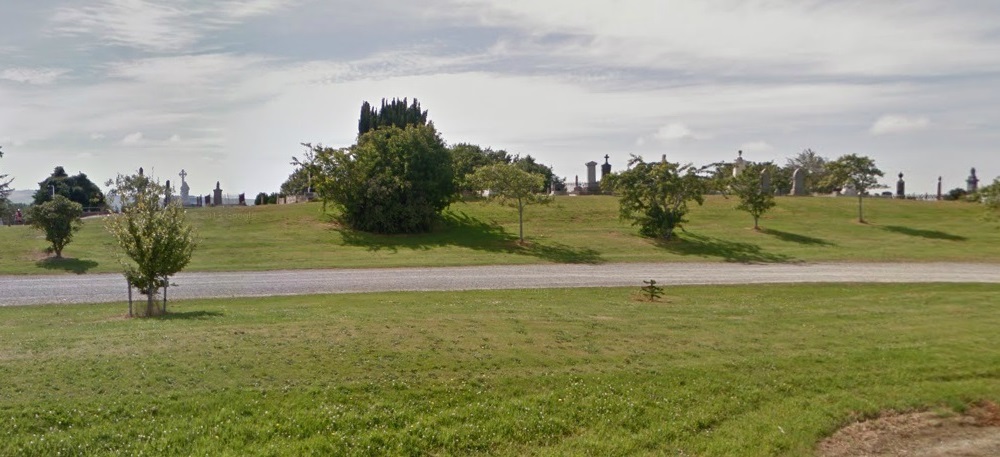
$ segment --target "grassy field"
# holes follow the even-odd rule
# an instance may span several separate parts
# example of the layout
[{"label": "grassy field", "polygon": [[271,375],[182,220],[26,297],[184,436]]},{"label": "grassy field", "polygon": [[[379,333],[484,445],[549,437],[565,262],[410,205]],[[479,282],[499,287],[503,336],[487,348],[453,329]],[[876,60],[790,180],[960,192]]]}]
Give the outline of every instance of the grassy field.
[{"label": "grassy field", "polygon": [[[515,209],[477,202],[452,204],[442,223],[432,234],[381,236],[343,230],[320,213],[320,204],[194,209],[189,212],[202,240],[188,271],[209,271],[361,267],[472,265],[485,264],[713,261],[760,262],[835,261],[941,261],[1000,262],[1000,225],[984,219],[982,206],[961,202],[936,202],[866,199],[866,225],[856,222],[856,200],[849,198],[777,198],[778,206],[762,219],[763,231],[753,231],[751,217],[733,209],[735,201],[712,196],[703,207],[694,207],[679,240],[665,243],[639,237],[635,228],[618,220],[617,203],[613,197],[558,197],[553,204],[527,208],[525,229],[529,244],[520,247],[516,242],[517,224]],[[27,227],[0,227],[0,274],[115,272],[118,267],[110,252],[110,240],[99,219],[90,219],[65,252],[65,261],[46,260],[44,238]]]},{"label": "grassy field", "polygon": [[928,408],[945,411],[981,400],[1000,401],[1000,353],[996,346],[1000,318],[999,285],[841,285],[686,287],[670,288],[665,302],[637,302],[634,289],[525,290],[520,291],[374,294],[177,302],[167,319],[123,320],[124,304],[0,308],[0,455],[172,454],[177,455],[415,455],[440,454],[563,455],[808,455],[817,441],[849,421],[887,409]]}]

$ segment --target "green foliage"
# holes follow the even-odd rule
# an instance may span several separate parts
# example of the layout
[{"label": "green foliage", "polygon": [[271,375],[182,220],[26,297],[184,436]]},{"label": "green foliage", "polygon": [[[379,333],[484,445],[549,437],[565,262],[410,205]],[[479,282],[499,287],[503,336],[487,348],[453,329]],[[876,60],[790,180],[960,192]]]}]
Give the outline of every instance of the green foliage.
[{"label": "green foliage", "polygon": [[48,250],[55,253],[57,258],[61,258],[63,249],[72,241],[74,232],[79,231],[81,227],[82,207],[79,203],[72,201],[61,195],[57,195],[49,201],[31,206],[27,214],[27,221],[31,226],[44,232],[45,238],[51,245]]},{"label": "green foliage", "polygon": [[399,100],[394,98],[388,104],[383,97],[381,107],[378,111],[366,101],[363,102],[359,119],[358,134],[359,138],[366,133],[376,129],[394,126],[403,129],[411,125],[422,126],[427,124],[427,110],[421,111],[419,103],[415,98],[409,106],[406,98]]},{"label": "green foliage", "polygon": [[657,281],[652,279],[648,281],[642,281],[646,286],[641,287],[641,291],[646,295],[647,299],[651,302],[655,301],[662,297],[664,293],[663,287],[657,285]]},{"label": "green foliage", "polygon": [[825,193],[830,193],[836,190],[837,185],[828,179],[828,175],[827,164],[831,161],[827,158],[822,156],[810,149],[806,149],[794,157],[788,159],[784,168],[788,174],[789,189],[792,175],[797,168],[801,168],[806,173],[805,180],[806,188],[812,192]]},{"label": "green foliage", "polygon": [[864,222],[862,197],[872,189],[881,187],[878,182],[878,178],[884,176],[883,172],[875,166],[874,160],[866,156],[859,156],[855,154],[841,156],[836,160],[827,164],[826,169],[828,174],[824,184],[839,188],[848,185],[853,186],[858,195],[858,222]]},{"label": "green foliage", "polygon": [[561,190],[565,188],[564,181],[560,178],[555,176],[550,166],[538,163],[530,154],[523,157],[518,156],[514,158],[513,163],[519,168],[529,173],[537,174],[542,176],[543,180],[536,190],[538,192],[547,192],[551,189]]},{"label": "green foliage", "polygon": [[640,233],[644,236],[669,240],[676,228],[686,221],[684,217],[688,211],[688,202],[693,201],[701,205],[704,201],[704,194],[709,190],[710,180],[699,176],[699,171],[690,165],[682,165],[664,161],[646,163],[640,157],[633,155],[630,160],[628,170],[617,173],[613,173],[605,178],[609,186],[619,198],[621,220],[630,220],[633,225],[638,225]]},{"label": "green foliage", "polygon": [[280,187],[280,193],[284,195],[302,195],[311,190],[312,186],[310,181],[311,175],[309,169],[306,167],[299,167],[294,170]]},{"label": "green foliage", "polygon": [[942,198],[947,201],[954,201],[961,200],[968,195],[967,189],[962,188],[954,188],[943,195]]},{"label": "green foliage", "polygon": [[127,282],[141,291],[147,296],[146,316],[151,316],[163,311],[156,307],[154,297],[158,290],[167,285],[169,276],[181,271],[190,261],[195,245],[192,226],[186,221],[184,209],[177,202],[162,206],[160,197],[165,189],[160,184],[141,174],[117,176],[111,194],[121,199],[122,206],[121,213],[107,217],[106,227],[117,244],[116,254]]},{"label": "green foliage", "polygon": [[546,203],[550,200],[544,195],[538,193],[544,181],[544,176],[526,171],[516,164],[497,163],[478,168],[471,176],[469,180],[473,188],[487,192],[487,198],[497,201],[517,209],[519,218],[519,242],[524,243],[523,224],[523,212],[526,205],[538,203]]},{"label": "green foliage", "polygon": [[478,168],[493,164],[506,164],[512,162],[512,157],[504,150],[495,151],[489,148],[484,149],[477,145],[465,143],[459,143],[448,148],[451,158],[456,192],[475,192],[475,187],[469,180],[471,176]]},{"label": "green foliage", "polygon": [[94,183],[83,173],[69,177],[62,166],[57,166],[50,177],[39,183],[39,188],[34,195],[34,204],[40,204],[52,199],[52,190],[51,186],[55,186],[55,194],[64,196],[86,208],[104,208],[106,204],[105,196],[98,186]]},{"label": "green foliage", "polygon": [[[8,197],[13,190],[11,186],[13,179],[9,178],[7,174],[0,174],[0,221],[7,223],[13,219],[13,208],[10,204]],[[0,146],[0,158],[4,157],[3,156],[2,146]]]},{"label": "green foliage", "polygon": [[977,193],[981,202],[989,208],[995,210],[1000,210],[1000,178],[995,178],[993,182],[989,185],[979,188]]},{"label": "green foliage", "polygon": [[320,196],[340,210],[343,222],[353,229],[377,233],[412,233],[429,231],[442,210],[449,204],[454,190],[453,174],[451,158],[433,124],[408,126],[404,129],[393,126],[379,128],[360,136],[357,145],[348,149],[314,148],[317,177],[315,187]]},{"label": "green foliage", "polygon": [[775,206],[773,188],[766,191],[763,187],[761,174],[765,169],[770,171],[778,168],[769,163],[750,164],[738,175],[732,178],[730,185],[731,192],[738,198],[736,209],[747,212],[753,217],[755,230],[759,230],[758,220],[762,215]]}]

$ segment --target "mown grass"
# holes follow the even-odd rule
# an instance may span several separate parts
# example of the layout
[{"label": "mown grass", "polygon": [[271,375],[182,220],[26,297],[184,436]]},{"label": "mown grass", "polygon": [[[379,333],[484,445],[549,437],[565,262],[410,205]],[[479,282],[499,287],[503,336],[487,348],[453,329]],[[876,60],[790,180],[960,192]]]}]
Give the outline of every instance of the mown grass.
[{"label": "mown grass", "polygon": [[[855,198],[778,198],[778,206],[762,219],[763,231],[753,231],[750,216],[734,210],[734,200],[711,196],[703,207],[694,207],[680,239],[666,243],[639,237],[635,228],[618,220],[617,200],[612,197],[558,197],[553,204],[527,208],[525,229],[528,245],[517,245],[517,212],[510,208],[478,202],[453,204],[432,234],[382,236],[344,230],[320,211],[320,204],[194,209],[189,213],[202,241],[187,271],[207,271],[366,267],[557,263],[725,261],[740,262],[853,261],[939,261],[1000,262],[1000,225],[985,219],[982,206],[963,202],[936,202],[866,199],[866,224],[857,223]],[[26,227],[0,228],[0,274],[117,272],[108,235],[99,219],[92,219],[65,250],[65,260],[45,259],[43,237]]]},{"label": "mown grass", "polygon": [[978,400],[1000,400],[1000,353],[996,347],[1000,316],[999,285],[784,285],[668,288],[665,302],[637,302],[638,288],[370,294],[176,302],[168,318],[144,320],[123,320],[124,304],[0,308],[0,455],[435,455],[456,454],[539,455],[809,455],[817,441],[849,421],[887,409],[958,408]]}]

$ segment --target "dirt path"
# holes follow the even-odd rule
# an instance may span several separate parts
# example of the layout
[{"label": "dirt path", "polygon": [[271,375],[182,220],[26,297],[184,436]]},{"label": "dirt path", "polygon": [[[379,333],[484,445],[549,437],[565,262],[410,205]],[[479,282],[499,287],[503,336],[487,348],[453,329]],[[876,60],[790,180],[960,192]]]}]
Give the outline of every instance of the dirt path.
[{"label": "dirt path", "polygon": [[991,457],[1000,456],[1000,407],[993,403],[984,403],[971,408],[963,415],[943,415],[932,412],[923,412],[903,414],[887,414],[875,419],[849,425],[818,444],[817,452],[820,457],[901,456],[924,457]]}]

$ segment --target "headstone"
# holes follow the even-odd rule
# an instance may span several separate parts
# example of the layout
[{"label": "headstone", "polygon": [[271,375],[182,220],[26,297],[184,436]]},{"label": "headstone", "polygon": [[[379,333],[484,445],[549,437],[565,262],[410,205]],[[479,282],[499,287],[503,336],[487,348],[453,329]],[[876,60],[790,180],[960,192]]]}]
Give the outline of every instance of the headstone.
[{"label": "headstone", "polygon": [[182,179],[182,183],[180,188],[180,192],[181,200],[182,205],[187,205],[189,200],[189,194],[190,188],[185,179],[187,175],[186,171],[182,169],[179,175]]},{"label": "headstone", "polygon": [[942,178],[940,175],[937,182],[937,200],[942,200]]},{"label": "headstone", "polygon": [[212,201],[213,201],[214,205],[218,206],[223,204],[222,193],[219,182],[217,180],[217,184],[216,187],[213,192],[214,193]]},{"label": "headstone", "polygon": [[905,183],[903,179],[903,174],[901,171],[898,176],[899,176],[896,187],[896,198],[905,198]]},{"label": "headstone", "polygon": [[208,195],[207,194],[204,198],[205,206],[213,206],[212,203],[212,196]]},{"label": "headstone", "polygon": [[849,183],[845,186],[844,186],[841,192],[841,195],[846,196],[858,196],[858,192],[853,183]]},{"label": "headstone", "polygon": [[807,195],[807,192],[805,182],[805,178],[806,172],[801,168],[797,168],[793,173],[792,179],[793,178],[791,194],[795,196],[802,196]]},{"label": "headstone", "polygon": [[967,180],[967,192],[970,194],[976,193],[978,190],[978,184],[979,180],[976,175],[976,171],[975,168],[971,168],[970,176]]},{"label": "headstone", "polygon": [[204,200],[202,196],[197,196],[196,199],[196,203],[197,207],[203,207],[204,205]]},{"label": "headstone", "polygon": [[611,172],[612,167],[609,162],[609,155],[606,154],[604,157],[605,158],[605,162],[606,163],[601,166],[601,180],[603,181],[606,175],[610,174]]},{"label": "headstone", "polygon": [[171,202],[171,187],[170,182],[168,179],[165,184],[165,189],[164,204],[165,206],[170,204]]},{"label": "headstone", "polygon": [[592,161],[585,164],[587,168],[587,172],[588,182],[587,191],[594,192],[598,191],[598,183],[597,179],[596,170],[597,162]]},{"label": "headstone", "polygon": [[240,193],[238,197],[239,199],[238,204],[241,206],[246,206],[245,193]]},{"label": "headstone", "polygon": [[764,168],[761,172],[760,176],[761,190],[764,194],[771,194],[771,173],[769,168]]}]

